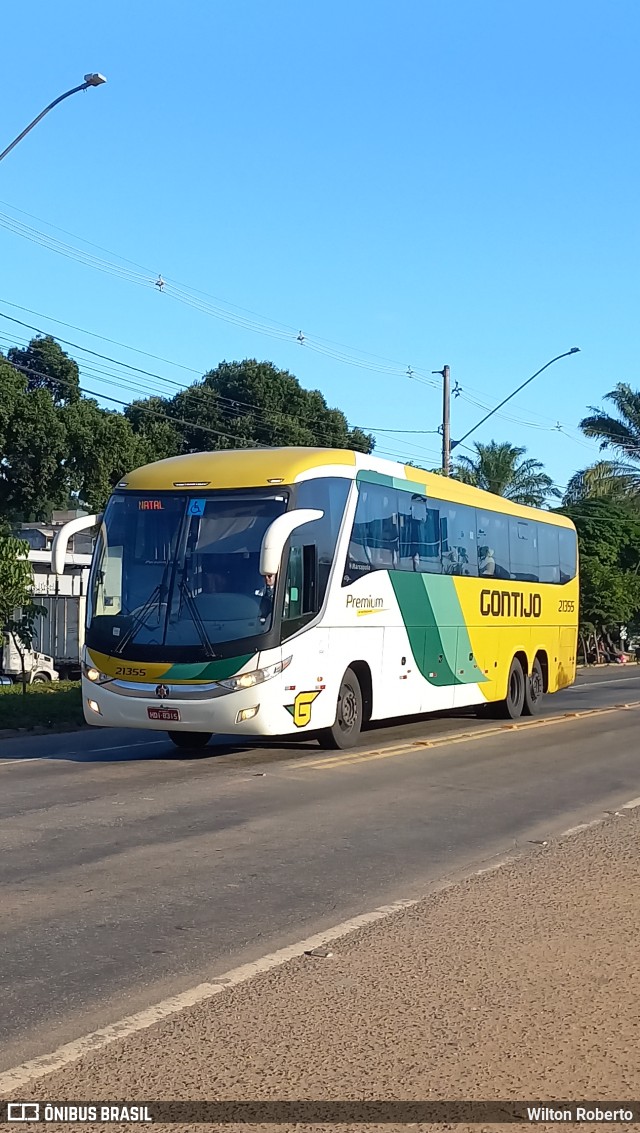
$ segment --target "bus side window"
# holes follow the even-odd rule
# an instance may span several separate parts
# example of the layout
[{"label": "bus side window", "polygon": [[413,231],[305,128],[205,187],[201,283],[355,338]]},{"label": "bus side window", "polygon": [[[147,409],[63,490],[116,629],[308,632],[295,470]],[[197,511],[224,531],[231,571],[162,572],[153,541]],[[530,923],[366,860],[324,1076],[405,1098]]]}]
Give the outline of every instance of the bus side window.
[{"label": "bus side window", "polygon": [[538,544],[537,535],[537,523],[510,517],[509,522],[510,550],[511,577],[517,581],[539,582]]},{"label": "bus side window", "polygon": [[560,583],[566,583],[576,577],[577,571],[577,539],[575,530],[560,528],[559,533],[560,565]]},{"label": "bus side window", "polygon": [[394,489],[383,485],[364,483],[359,489],[358,499],[345,570],[345,584],[349,583],[366,573],[380,569],[399,569],[399,555],[398,492]]},{"label": "bus side window", "polygon": [[467,506],[440,501],[440,508],[442,539],[442,566],[444,574],[475,576],[478,571],[478,547],[476,537],[476,518],[475,509]]},{"label": "bus side window", "polygon": [[399,566],[401,570],[425,573],[442,573],[440,515],[437,505],[428,502],[426,497],[399,490],[398,497],[399,549]]},{"label": "bus side window", "polygon": [[508,518],[499,513],[477,510],[476,515],[477,545],[478,553],[478,574],[482,577],[493,577],[497,579],[507,579],[511,577],[510,564]]},{"label": "bus side window", "polygon": [[551,583],[556,584],[560,582],[559,528],[548,523],[542,522],[538,524],[539,566],[539,579],[541,583]]}]

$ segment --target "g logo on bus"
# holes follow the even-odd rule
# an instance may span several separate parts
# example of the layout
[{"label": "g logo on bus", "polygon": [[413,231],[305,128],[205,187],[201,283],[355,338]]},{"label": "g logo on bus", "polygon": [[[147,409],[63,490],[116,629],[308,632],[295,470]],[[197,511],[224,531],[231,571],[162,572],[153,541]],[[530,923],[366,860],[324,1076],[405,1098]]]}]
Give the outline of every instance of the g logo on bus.
[{"label": "g logo on bus", "polygon": [[170,690],[165,684],[161,684],[156,686],[155,693],[156,697],[160,699],[167,699],[170,695]]},{"label": "g logo on bus", "polygon": [[308,691],[298,693],[292,705],[285,705],[288,712],[292,715],[294,723],[296,727],[303,727],[309,724],[311,720],[311,705],[320,694],[321,689],[320,690]]}]

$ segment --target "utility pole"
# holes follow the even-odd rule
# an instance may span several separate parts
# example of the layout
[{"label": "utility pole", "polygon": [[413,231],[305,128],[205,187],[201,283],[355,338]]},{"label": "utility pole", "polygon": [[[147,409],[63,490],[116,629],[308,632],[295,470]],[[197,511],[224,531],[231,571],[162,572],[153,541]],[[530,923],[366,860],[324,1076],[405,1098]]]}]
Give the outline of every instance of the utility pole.
[{"label": "utility pole", "polygon": [[443,403],[442,426],[442,469],[443,475],[450,476],[450,461],[451,449],[450,426],[450,367],[446,364],[441,371],[433,371],[432,373],[441,375],[443,379]]}]

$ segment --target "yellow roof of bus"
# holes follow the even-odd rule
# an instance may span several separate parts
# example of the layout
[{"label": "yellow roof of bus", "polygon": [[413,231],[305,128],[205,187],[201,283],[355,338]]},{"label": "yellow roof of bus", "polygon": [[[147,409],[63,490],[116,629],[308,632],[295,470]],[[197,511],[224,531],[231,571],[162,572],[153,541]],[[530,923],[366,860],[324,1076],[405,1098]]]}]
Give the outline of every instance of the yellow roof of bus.
[{"label": "yellow roof of bus", "polygon": [[[341,475],[353,479],[361,472],[373,472],[422,487],[427,496],[531,519],[541,518],[541,510],[514,503],[504,498],[422,469],[350,450],[306,447],[274,447],[194,453],[165,459],[139,468],[125,476],[119,486],[138,491],[152,491],[178,489],[235,489],[293,484],[312,475]],[[569,518],[544,511],[546,521],[566,527],[574,527]]]}]

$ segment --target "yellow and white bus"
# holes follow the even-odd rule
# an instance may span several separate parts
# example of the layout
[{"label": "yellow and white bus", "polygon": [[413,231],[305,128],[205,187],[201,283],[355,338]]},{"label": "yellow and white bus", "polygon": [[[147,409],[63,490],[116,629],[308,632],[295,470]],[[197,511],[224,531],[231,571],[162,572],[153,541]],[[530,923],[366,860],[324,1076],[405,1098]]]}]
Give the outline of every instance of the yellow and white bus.
[{"label": "yellow and white bus", "polygon": [[423,470],[352,451],[308,448],[276,448],[191,454],[150,464],[128,474],[114,491],[102,516],[72,521],[57,538],[53,563],[62,562],[67,539],[81,526],[99,525],[88,594],[82,685],[85,719],[94,726],[166,730],[177,747],[204,748],[213,734],[247,738],[313,733],[324,747],[352,747],[366,722],[473,706],[512,718],[538,712],[544,695],[566,687],[575,680],[578,607],[577,537],[569,518],[523,506]]}]

